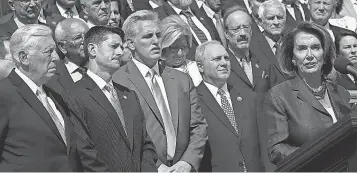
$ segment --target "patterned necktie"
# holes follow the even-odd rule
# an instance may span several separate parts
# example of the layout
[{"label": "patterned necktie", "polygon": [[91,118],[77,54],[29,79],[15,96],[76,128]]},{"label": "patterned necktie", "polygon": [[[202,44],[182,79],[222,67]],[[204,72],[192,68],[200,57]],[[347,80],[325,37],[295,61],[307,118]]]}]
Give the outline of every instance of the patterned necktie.
[{"label": "patterned necktie", "polygon": [[215,18],[216,22],[216,28],[222,43],[224,47],[227,47],[227,43],[224,32],[224,28],[221,16],[219,15],[221,14],[215,13],[213,17]]},{"label": "patterned necktie", "polygon": [[207,38],[203,31],[199,28],[197,26],[192,19],[193,14],[192,16],[191,12],[187,11],[181,11],[181,14],[185,16],[187,20],[189,25],[194,32],[198,38],[200,40],[201,44],[209,40]]},{"label": "patterned necktie", "polygon": [[304,21],[302,14],[299,8],[299,6],[294,3],[290,6],[294,9],[295,19],[297,23],[299,23]]},{"label": "patterned necktie", "polygon": [[151,69],[152,70],[148,71],[147,76],[150,77],[151,81],[151,90],[154,97],[156,103],[158,107],[163,120],[167,141],[167,151],[169,157],[173,158],[173,157],[175,153],[176,143],[176,136],[170,113],[166,104],[160,88],[157,81],[155,77],[156,76],[158,75],[155,70]]},{"label": "patterned necktie", "polygon": [[64,13],[68,16],[65,18],[73,18],[73,11],[70,9],[69,9]]},{"label": "patterned necktie", "polygon": [[221,106],[223,110],[230,122],[233,127],[237,133],[238,135],[238,129],[235,118],[234,111],[229,102],[226,96],[224,91],[222,90],[224,89],[219,89],[218,92],[219,96],[220,94],[221,100]]},{"label": "patterned necktie", "polygon": [[241,61],[243,70],[245,73],[251,84],[253,84],[253,79],[252,68],[249,62],[246,62],[248,61],[244,58],[242,58]]},{"label": "patterned necktie", "polygon": [[123,114],[119,100],[119,98],[118,97],[115,89],[111,84],[107,83],[103,89],[104,89],[110,93],[110,102],[114,108],[117,113],[120,120],[122,124],[124,130],[127,136],[126,126],[125,128],[125,122]]},{"label": "patterned necktie", "polygon": [[279,50],[278,51],[279,47],[279,44],[277,43],[275,43],[273,47],[275,50],[273,51],[274,55],[278,55],[277,54]]},{"label": "patterned necktie", "polygon": [[66,140],[65,131],[65,127],[61,123],[55,112],[51,106],[45,93],[41,88],[38,88],[36,92],[37,97],[39,98],[41,102],[48,112],[49,114],[56,126],[65,144],[67,145]]}]

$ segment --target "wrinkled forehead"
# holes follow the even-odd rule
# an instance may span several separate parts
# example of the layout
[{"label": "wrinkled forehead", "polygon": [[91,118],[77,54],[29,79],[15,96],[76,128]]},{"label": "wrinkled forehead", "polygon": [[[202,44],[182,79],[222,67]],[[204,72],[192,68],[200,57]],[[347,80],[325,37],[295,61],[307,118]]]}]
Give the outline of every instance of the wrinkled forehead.
[{"label": "wrinkled forehead", "polygon": [[234,26],[249,25],[251,24],[251,20],[250,16],[246,13],[242,11],[237,11],[235,12],[234,12],[227,17],[226,21],[226,25],[229,26]]}]

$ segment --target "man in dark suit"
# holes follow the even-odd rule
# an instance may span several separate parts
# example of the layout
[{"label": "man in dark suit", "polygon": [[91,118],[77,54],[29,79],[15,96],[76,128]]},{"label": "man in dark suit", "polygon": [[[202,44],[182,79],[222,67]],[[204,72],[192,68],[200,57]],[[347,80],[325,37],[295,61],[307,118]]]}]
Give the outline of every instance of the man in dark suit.
[{"label": "man in dark suit", "polygon": [[164,2],[168,0],[132,0],[133,6],[135,11],[144,10],[151,10],[163,5]]},{"label": "man in dark suit", "polygon": [[96,147],[98,158],[104,161],[111,172],[141,172],[139,171],[150,172],[157,171],[156,164],[157,157],[154,146],[146,132],[144,117],[138,98],[134,91],[127,88],[112,81],[112,75],[120,66],[120,60],[123,54],[123,33],[119,28],[115,28],[104,26],[95,26],[86,33],[84,44],[86,54],[89,58],[87,75],[84,76],[67,95],[67,103],[77,119],[73,122],[79,134],[85,134],[89,143]]},{"label": "man in dark suit", "polygon": [[76,142],[72,124],[69,119],[69,110],[66,108],[61,96],[45,85],[55,73],[56,66],[55,62],[59,60],[58,56],[55,51],[55,43],[52,37],[51,29],[43,25],[31,24],[20,28],[14,33],[10,41],[10,47],[16,67],[6,79],[0,81],[0,109],[1,115],[0,119],[1,151],[0,170],[9,172],[14,171],[36,171],[52,172],[57,171],[64,172],[81,171],[77,155]]},{"label": "man in dark suit", "polygon": [[192,170],[198,171],[203,154],[205,144],[207,139],[206,130],[207,125],[199,107],[196,90],[192,81],[189,75],[174,69],[167,66],[159,65],[158,61],[161,57],[159,19],[156,13],[148,10],[143,10],[133,13],[124,23],[123,28],[125,35],[128,48],[132,51],[133,58],[113,76],[113,80],[135,91],[138,95],[143,110],[145,115],[147,130],[155,145],[159,159],[157,166],[159,171],[168,172],[188,172]]},{"label": "man in dark suit", "polygon": [[96,0],[80,0],[80,2],[83,13],[84,20],[88,22],[87,23],[90,28],[94,26],[105,25],[107,25],[110,17],[110,1],[101,1],[100,5],[99,3],[98,5]]},{"label": "man in dark suit", "polygon": [[282,0],[282,3],[285,4],[286,12],[286,22],[285,33],[296,27],[298,24],[304,21],[309,21],[310,19],[310,10],[308,9],[308,5],[304,3],[301,3],[300,0]]},{"label": "man in dark suit", "polygon": [[85,56],[83,43],[84,35],[89,29],[85,22],[79,19],[74,19],[70,18],[64,20],[58,24],[55,30],[55,37],[57,44],[58,49],[64,57],[57,64],[56,75],[49,81],[49,86],[55,90],[59,93],[63,93],[63,91],[72,88],[73,84],[81,79],[86,70],[86,66],[89,58]]},{"label": "man in dark suit", "polygon": [[160,20],[170,15],[179,15],[190,27],[193,32],[192,33],[193,37],[192,42],[192,46],[188,54],[188,58],[191,60],[194,60],[194,54],[196,47],[206,41],[215,40],[221,40],[217,32],[213,23],[209,17],[199,9],[197,3],[192,0],[169,0],[163,3],[163,5],[153,10],[158,13]]},{"label": "man in dark suit", "polygon": [[10,13],[0,18],[0,40],[5,37],[11,37],[11,36],[18,28],[27,24],[35,24],[40,23],[38,19],[43,1],[32,1],[24,2],[20,0],[8,0],[9,5],[13,13]]},{"label": "man in dark suit", "polygon": [[76,7],[76,2],[80,0],[47,0],[50,1],[46,3],[43,8],[44,17],[45,17],[47,25],[54,29],[59,22],[67,18],[75,18],[80,19],[80,10]]},{"label": "man in dark suit", "polygon": [[203,44],[198,47],[196,53],[196,61],[203,78],[203,82],[197,87],[197,91],[203,115],[205,116],[208,126],[207,132],[208,136],[208,140],[203,160],[201,163],[201,171],[210,172],[244,172],[251,171],[256,172],[263,171],[261,161],[259,154],[258,131],[256,118],[255,93],[248,89],[226,84],[230,74],[230,62],[228,53],[220,43],[215,41],[211,41]]}]

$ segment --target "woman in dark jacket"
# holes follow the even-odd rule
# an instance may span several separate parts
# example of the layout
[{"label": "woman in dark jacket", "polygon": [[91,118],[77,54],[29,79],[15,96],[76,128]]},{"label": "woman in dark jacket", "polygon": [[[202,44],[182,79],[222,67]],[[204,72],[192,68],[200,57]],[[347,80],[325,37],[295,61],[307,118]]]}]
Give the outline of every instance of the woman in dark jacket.
[{"label": "woman in dark jacket", "polygon": [[268,121],[268,145],[269,157],[272,163],[276,164],[289,155],[305,143],[314,139],[324,133],[326,129],[336,122],[343,116],[349,115],[350,109],[348,105],[349,96],[348,92],[342,87],[331,82],[327,78],[333,67],[333,63],[336,56],[333,42],[328,32],[321,26],[311,23],[304,22],[300,24],[293,30],[283,37],[281,49],[278,58],[282,71],[292,78],[272,88],[268,93],[264,102],[264,111]]}]

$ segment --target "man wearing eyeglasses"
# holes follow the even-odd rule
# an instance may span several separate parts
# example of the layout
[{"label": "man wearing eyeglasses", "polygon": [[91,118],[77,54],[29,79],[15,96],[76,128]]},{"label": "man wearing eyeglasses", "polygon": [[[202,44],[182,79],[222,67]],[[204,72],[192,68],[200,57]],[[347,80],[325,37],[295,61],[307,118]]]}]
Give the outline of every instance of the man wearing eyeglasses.
[{"label": "man wearing eyeglasses", "polygon": [[88,59],[84,53],[84,45],[83,47],[84,34],[90,29],[85,22],[79,19],[65,19],[56,26],[55,33],[55,37],[58,49],[60,54],[62,54],[62,60],[58,62],[56,74],[48,84],[60,94],[63,90],[71,88],[73,84],[81,79],[83,75],[86,71],[86,66]]},{"label": "man wearing eyeglasses", "polygon": [[0,18],[0,38],[9,37],[20,27],[21,27],[27,24],[42,24],[40,23],[38,18],[40,14],[42,3],[43,5],[43,0],[8,0],[8,3],[10,7],[13,12]]}]

